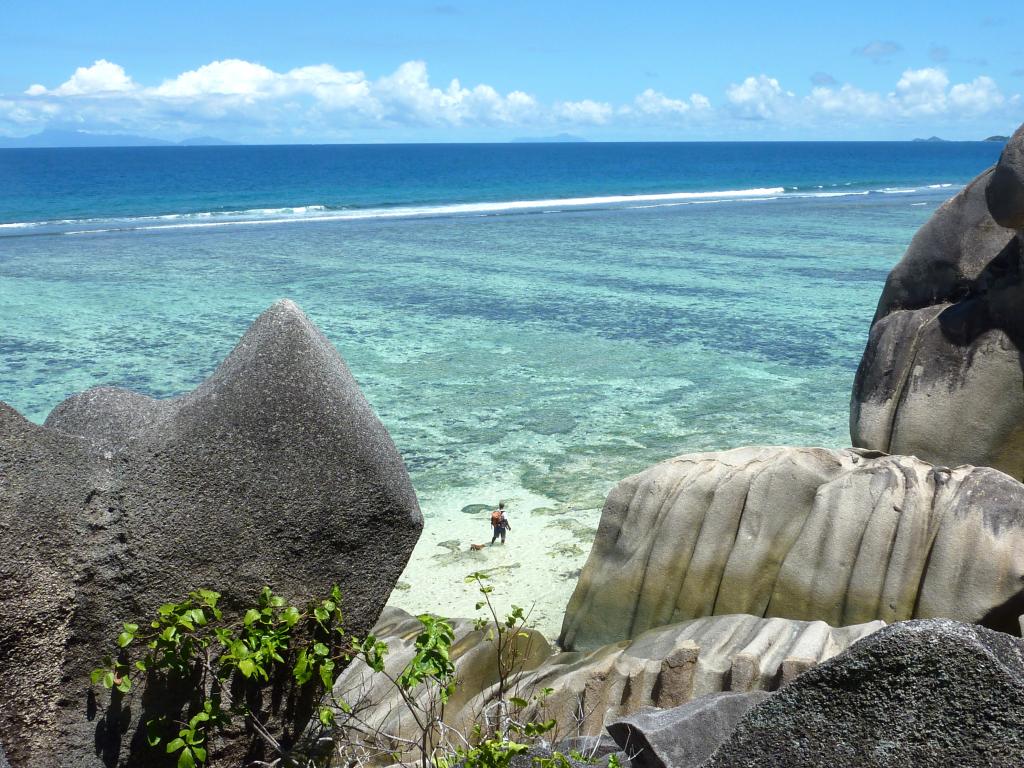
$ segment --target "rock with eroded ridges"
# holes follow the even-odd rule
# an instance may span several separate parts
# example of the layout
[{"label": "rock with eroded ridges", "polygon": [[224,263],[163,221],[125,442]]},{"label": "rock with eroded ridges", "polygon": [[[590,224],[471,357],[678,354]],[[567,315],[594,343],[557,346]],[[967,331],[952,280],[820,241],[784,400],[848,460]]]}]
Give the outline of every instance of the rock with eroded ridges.
[{"label": "rock with eroded ridges", "polygon": [[937,467],[912,457],[884,455],[852,449],[836,451],[817,448],[749,447],[724,452],[683,455],[619,482],[607,498],[593,548],[566,611],[560,644],[565,649],[587,649],[633,637],[647,629],[703,616],[735,614],[824,621],[833,626],[943,616],[1019,633],[1018,615],[1024,612],[1024,485],[993,468]]},{"label": "rock with eroded ridges", "polygon": [[1024,128],[1009,141],[997,166],[984,172],[938,210],[916,235],[904,256],[888,276],[853,387],[850,417],[851,439],[855,446],[897,454],[911,454],[935,463],[993,466],[1017,478],[1024,478],[1024,381],[1021,352],[1024,347],[1024,276],[1020,229],[1024,224]]},{"label": "rock with eroded ridges", "polygon": [[922,768],[1017,768],[1024,764],[1024,642],[1004,634],[947,620],[927,620],[894,624],[856,643],[844,653],[811,670],[749,712],[731,735],[702,768],[879,768],[895,766]]},{"label": "rock with eroded ridges", "polygon": [[[555,719],[560,725],[554,739],[567,735],[600,736],[606,724],[647,707],[674,708],[700,696],[724,691],[743,692],[775,690],[811,667],[839,653],[859,639],[885,626],[883,621],[836,629],[820,621],[806,622],[741,615],[709,617],[653,629],[628,642],[613,643],[588,652],[554,652],[542,636],[530,630],[520,640],[516,670],[507,681],[506,693],[527,699],[548,688],[549,694],[516,713],[520,721]],[[338,700],[346,702],[352,711],[335,710],[339,742],[361,742],[368,754],[381,755],[387,765],[394,750],[402,751],[403,762],[415,762],[418,727],[392,682],[413,656],[415,639],[423,626],[402,610],[388,606],[372,632],[391,649],[385,660],[385,674],[374,674],[365,663],[356,661],[340,675],[334,686],[334,699],[323,702],[333,707]],[[466,619],[452,620],[456,636],[451,655],[461,684],[445,707],[445,722],[462,733],[469,733],[483,711],[493,711],[499,695],[493,642]],[[425,704],[428,693],[422,689],[417,694]]]},{"label": "rock with eroded ridges", "polygon": [[722,693],[705,695],[672,709],[647,709],[608,724],[607,730],[625,754],[631,757],[631,768],[696,768],[727,740],[742,717],[751,709],[772,695],[764,691],[753,691],[745,693]]},{"label": "rock with eroded ridges", "polygon": [[228,610],[252,603],[264,584],[299,605],[326,593],[335,582],[343,588],[348,629],[365,633],[377,618],[421,531],[422,518],[403,460],[336,350],[293,302],[281,300],[261,315],[214,374],[191,393],[165,401],[103,387],[74,396],[54,409],[43,428],[29,423],[9,407],[0,405],[0,543],[7,554],[0,566],[0,645],[5,655],[0,687],[6,704],[0,714],[0,738],[14,766],[144,765],[151,756],[141,747],[136,712],[104,698],[89,700],[89,673],[107,652],[122,622],[147,617],[161,604],[204,586],[221,591]]}]

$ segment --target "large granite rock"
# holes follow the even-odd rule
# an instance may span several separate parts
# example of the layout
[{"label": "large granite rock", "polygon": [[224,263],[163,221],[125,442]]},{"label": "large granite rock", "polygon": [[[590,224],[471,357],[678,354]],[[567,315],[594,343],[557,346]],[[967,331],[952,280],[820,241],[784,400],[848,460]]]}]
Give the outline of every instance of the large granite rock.
[{"label": "large granite rock", "polygon": [[673,709],[646,709],[608,724],[607,730],[630,760],[632,768],[696,768],[730,737],[738,722],[751,709],[772,695],[764,691],[752,691],[747,693],[722,693],[705,695]]},{"label": "large granite rock", "polygon": [[1019,633],[1018,615],[1024,611],[1024,485],[991,468],[936,467],[912,457],[885,455],[863,451],[781,447],[747,447],[724,452],[683,455],[621,481],[608,496],[592,550],[565,614],[560,644],[565,649],[585,649],[635,636],[648,629],[702,616],[735,614],[824,621],[834,626],[944,616]]},{"label": "large granite rock", "polygon": [[147,617],[161,604],[204,586],[221,591],[228,610],[252,602],[264,584],[298,604],[326,593],[335,582],[343,588],[348,628],[359,634],[374,624],[422,529],[422,517],[403,461],[336,350],[291,301],[279,301],[259,317],[215,373],[189,394],[162,402],[119,389],[101,388],[72,397],[55,409],[41,428],[0,403],[0,606],[0,648],[2,653],[0,739],[13,766],[88,766],[148,763],[136,729],[138,711],[116,701],[89,699],[89,672],[109,650],[122,622]]},{"label": "large granite rock", "polygon": [[919,768],[1017,768],[1024,764],[1024,643],[1007,635],[946,620],[911,621],[890,626],[853,645],[844,653],[813,669],[748,713],[731,735],[702,768],[860,768],[904,766]]},{"label": "large granite rock", "polygon": [[[509,679],[506,694],[528,699],[547,688],[550,694],[516,714],[521,721],[556,719],[560,728],[550,737],[555,741],[566,735],[599,736],[607,723],[647,707],[673,708],[702,695],[725,691],[744,692],[775,689],[881,627],[883,622],[834,629],[823,622],[805,622],[740,615],[710,617],[653,629],[628,642],[614,643],[589,652],[555,652],[538,633],[528,632],[520,644],[521,666]],[[412,657],[414,640],[422,625],[400,609],[387,607],[373,632],[390,647],[384,674],[375,674],[362,662],[354,662],[336,681],[330,705],[345,701],[351,710],[336,709],[338,744],[355,742],[366,748],[363,755],[405,750],[420,730],[391,683]],[[463,733],[470,733],[481,712],[493,710],[498,697],[494,646],[484,631],[476,631],[467,619],[453,620],[457,638],[451,651],[461,685],[445,708],[445,723]],[[417,757],[414,747],[403,755],[405,763]],[[418,698],[425,703],[429,692],[421,690]],[[384,755],[382,764],[391,763],[390,755]]]},{"label": "large granite rock", "polygon": [[993,466],[1018,478],[1024,477],[1024,377],[1021,354],[1024,343],[1024,278],[1020,235],[1013,230],[1024,225],[1024,130],[1019,130],[1007,145],[998,166],[983,173],[941,207],[916,235],[903,258],[888,276],[854,383],[849,417],[853,445],[896,454],[912,454],[933,463]]},{"label": "large granite rock", "polygon": [[1024,228],[1024,126],[1021,126],[1007,143],[986,189],[986,197],[990,213],[996,222],[1004,227],[1020,230]]}]

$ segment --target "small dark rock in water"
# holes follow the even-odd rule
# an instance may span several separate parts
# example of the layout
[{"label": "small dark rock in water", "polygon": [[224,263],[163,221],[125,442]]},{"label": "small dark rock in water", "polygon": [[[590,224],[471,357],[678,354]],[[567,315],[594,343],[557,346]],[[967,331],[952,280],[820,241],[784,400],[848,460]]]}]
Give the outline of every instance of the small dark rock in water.
[{"label": "small dark rock in water", "polygon": [[706,695],[670,709],[647,709],[610,723],[606,728],[623,752],[630,756],[632,768],[696,768],[705,760],[730,736],[737,724],[747,712],[771,696],[768,692],[759,690],[743,693],[729,692]]},{"label": "small dark rock in water", "polygon": [[570,511],[568,507],[560,507],[556,508],[550,507],[538,507],[531,510],[530,513],[533,516],[557,516],[566,514]]},{"label": "small dark rock in water", "polygon": [[411,585],[409,583],[402,581],[398,581],[395,585],[394,589],[398,591],[407,591],[411,589]]},{"label": "small dark rock in water", "polygon": [[[221,591],[226,615],[252,602],[265,584],[291,603],[302,605],[340,584],[345,600],[346,631],[360,636],[374,624],[416,544],[424,521],[401,457],[337,351],[293,302],[281,300],[261,315],[215,372],[192,392],[163,401],[125,390],[103,387],[73,396],[56,407],[42,427],[30,423],[8,406],[0,404],[0,617],[0,699],[0,740],[13,766],[134,766],[154,764],[154,753],[135,735],[141,706],[173,708],[173,700],[133,695],[123,703],[103,691],[89,706],[89,675],[109,652],[123,622],[137,622],[201,586]],[[242,740],[210,746],[227,750],[224,761],[249,747]],[[267,720],[279,737],[284,721],[278,712]]]},{"label": "small dark rock in water", "polygon": [[464,506],[461,510],[462,513],[469,514],[478,514],[484,512],[493,510],[497,505],[479,504],[471,504]]},{"label": "small dark rock in water", "polygon": [[703,768],[855,768],[903,766],[918,768],[1018,768],[1024,764],[1024,642],[1007,634],[943,619],[898,622],[862,639],[841,654],[806,672],[750,712]]},{"label": "small dark rock in water", "polygon": [[577,544],[557,544],[548,548],[548,554],[553,557],[559,556],[566,557],[573,557],[582,555],[586,552]]},{"label": "small dark rock in water", "polygon": [[437,546],[442,547],[446,549],[451,552],[458,552],[461,548],[461,541],[452,539],[454,540],[447,540],[440,542],[438,542]]}]

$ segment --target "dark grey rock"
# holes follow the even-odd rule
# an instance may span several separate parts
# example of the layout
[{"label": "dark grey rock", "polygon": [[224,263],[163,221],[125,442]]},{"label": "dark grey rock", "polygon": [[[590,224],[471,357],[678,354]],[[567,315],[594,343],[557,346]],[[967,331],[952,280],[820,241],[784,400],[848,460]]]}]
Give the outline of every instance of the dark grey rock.
[{"label": "dark grey rock", "polygon": [[985,171],[935,213],[916,235],[902,259],[890,273],[881,296],[853,388],[850,417],[851,438],[854,446],[896,454],[915,455],[935,464],[993,466],[1019,479],[1024,477],[1024,321],[1024,271],[1020,234],[1013,230],[1024,222],[1024,129],[1013,136],[996,168]]},{"label": "dark grey rock", "polygon": [[812,768],[860,768],[906,766],[917,768],[1018,768],[1024,764],[1024,644],[1019,639],[980,627],[939,619],[896,623],[863,639],[838,656],[802,674],[748,714],[702,768],[761,768],[765,766]]},{"label": "dark grey rock", "polygon": [[606,757],[612,754],[624,755],[616,741],[607,733],[594,736],[577,736],[564,739],[556,745],[556,749],[563,754],[577,753],[588,759],[593,759]]},{"label": "dark grey rock", "polygon": [[[608,765],[610,756],[615,755],[623,766],[626,762],[626,755],[619,751],[614,742],[606,737],[582,737],[563,741],[553,747],[549,743],[542,741],[532,745],[530,749],[512,758],[510,768],[534,768],[536,760],[550,759],[557,753],[563,757],[568,768],[603,768]],[[581,746],[588,747],[590,751],[578,748]]]},{"label": "dark grey rock", "polygon": [[118,389],[100,388],[74,396],[54,409],[43,428],[29,423],[9,407],[0,403],[0,547],[0,647],[4,656],[0,688],[7,706],[0,710],[0,737],[14,766],[89,766],[146,763],[147,753],[138,754],[137,710],[89,693],[89,672],[109,650],[121,623],[149,616],[161,604],[202,586],[219,590],[229,611],[252,601],[265,584],[296,604],[324,594],[335,582],[343,588],[348,629],[359,634],[373,626],[422,529],[422,517],[403,461],[336,350],[293,302],[281,300],[259,317],[215,373],[192,392],[163,402]]},{"label": "dark grey rock", "polygon": [[751,709],[773,695],[764,691],[753,691],[746,693],[719,693],[703,696],[671,709],[647,709],[608,724],[607,730],[625,754],[630,757],[633,768],[695,768],[708,758],[730,736],[739,720]]},{"label": "dark grey rock", "polygon": [[994,219],[1002,226],[1019,230],[1024,228],[1024,125],[1008,141],[989,182],[986,194],[989,209]]}]

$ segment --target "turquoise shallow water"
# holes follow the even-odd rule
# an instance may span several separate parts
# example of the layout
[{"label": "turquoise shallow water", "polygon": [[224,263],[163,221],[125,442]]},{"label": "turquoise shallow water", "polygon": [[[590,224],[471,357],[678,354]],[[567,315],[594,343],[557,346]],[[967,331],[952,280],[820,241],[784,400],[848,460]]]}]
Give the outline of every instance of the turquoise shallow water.
[{"label": "turquoise shallow water", "polygon": [[406,458],[418,491],[428,500],[434,490],[498,479],[564,501],[601,494],[617,479],[676,453],[763,442],[841,445],[847,442],[846,405],[853,374],[886,272],[947,190],[835,199],[770,200],[644,209],[591,210],[553,214],[284,224],[274,226],[6,239],[2,244],[3,335],[0,392],[29,418],[39,422],[66,394],[101,383],[132,387],[162,398],[187,390],[212,371],[258,312],[282,295],[295,299],[338,346]]},{"label": "turquoise shallow water", "polygon": [[[393,601],[409,609],[471,615],[476,596],[461,580],[470,571],[494,567],[509,600],[535,607],[539,627],[552,637],[594,534],[604,496],[616,481],[675,454],[761,443],[845,446],[851,383],[886,274],[935,207],[999,155],[990,145],[776,146],[606,146],[602,148],[376,150],[369,160],[353,148],[338,148],[335,169],[266,148],[240,155],[178,155],[0,154],[0,396],[37,423],[66,395],[99,384],[119,385],[164,398],[189,390],[212,372],[256,316],[280,296],[295,299],[339,349],[405,458],[426,518],[426,529]],[[513,526],[508,547],[469,553],[467,544],[489,540],[486,512],[463,513],[465,505],[493,503],[509,499]]]}]

